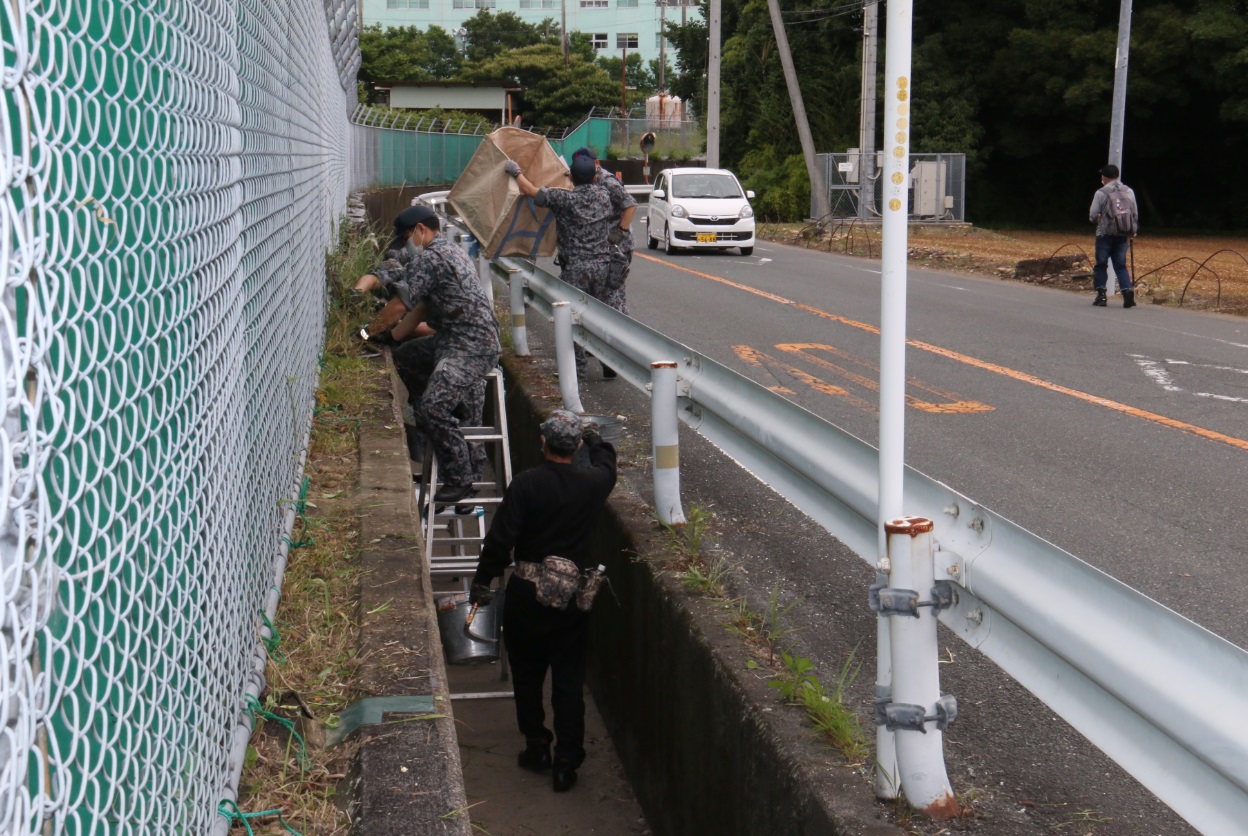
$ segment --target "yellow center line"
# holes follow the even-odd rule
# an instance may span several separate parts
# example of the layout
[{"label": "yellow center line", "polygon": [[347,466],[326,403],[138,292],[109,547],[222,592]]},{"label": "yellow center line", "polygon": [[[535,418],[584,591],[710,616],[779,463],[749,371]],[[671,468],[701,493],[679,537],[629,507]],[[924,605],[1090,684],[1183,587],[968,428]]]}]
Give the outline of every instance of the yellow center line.
[{"label": "yellow center line", "polygon": [[[1060,385],[1026,373],[917,340],[907,340],[908,345],[970,366],[997,374],[1160,425],[1248,451],[1248,440],[1237,438],[1125,404]],[[640,253],[635,255],[676,270],[726,285],[769,300],[805,311],[812,314],[878,335],[879,329],[875,326],[850,319],[721,277],[695,270]]]}]

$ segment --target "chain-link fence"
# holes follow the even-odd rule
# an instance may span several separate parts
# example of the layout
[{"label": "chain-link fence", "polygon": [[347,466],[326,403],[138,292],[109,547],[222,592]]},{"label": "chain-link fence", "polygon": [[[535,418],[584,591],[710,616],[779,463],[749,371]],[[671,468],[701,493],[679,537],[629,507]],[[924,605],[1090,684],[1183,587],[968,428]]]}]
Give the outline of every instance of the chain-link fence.
[{"label": "chain-link fence", "polygon": [[0,832],[7,834],[202,834],[228,826],[217,807],[236,787],[249,727],[247,701],[262,687],[263,647],[285,564],[283,540],[298,491],[324,324],[324,253],[335,241],[335,218],[345,209],[359,25],[355,0],[11,0],[0,15],[3,50],[3,303],[0,307],[1,483],[5,505],[0,518]]},{"label": "chain-link fence", "polygon": [[[958,223],[965,222],[966,161],[963,153],[912,153],[909,157],[910,166],[909,189],[909,216],[911,221]],[[859,218],[863,220],[879,220],[883,189],[880,178],[883,162],[878,153],[875,161],[866,158],[855,149],[847,153],[817,154],[817,163],[823,173],[828,192],[831,218]],[[812,195],[811,217],[818,217],[815,201]]]}]

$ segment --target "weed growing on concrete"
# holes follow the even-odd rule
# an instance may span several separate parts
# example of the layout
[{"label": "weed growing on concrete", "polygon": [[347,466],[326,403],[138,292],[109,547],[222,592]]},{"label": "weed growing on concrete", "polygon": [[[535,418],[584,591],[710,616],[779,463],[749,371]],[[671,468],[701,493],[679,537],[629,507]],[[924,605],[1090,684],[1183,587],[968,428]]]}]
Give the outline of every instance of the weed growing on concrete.
[{"label": "weed growing on concrete", "polygon": [[781,652],[781,671],[769,686],[777,689],[786,702],[801,706],[817,730],[850,761],[860,761],[867,755],[867,744],[857,714],[843,703],[845,690],[856,680],[862,664],[857,662],[855,648],[837,674],[835,685],[830,692],[814,673],[814,665],[811,659]]},{"label": "weed growing on concrete", "polygon": [[681,577],[681,583],[684,588],[692,592],[698,592],[712,598],[725,598],[725,591],[724,582],[731,572],[731,567],[726,559],[721,556],[712,562],[706,563],[694,563],[690,565]]}]

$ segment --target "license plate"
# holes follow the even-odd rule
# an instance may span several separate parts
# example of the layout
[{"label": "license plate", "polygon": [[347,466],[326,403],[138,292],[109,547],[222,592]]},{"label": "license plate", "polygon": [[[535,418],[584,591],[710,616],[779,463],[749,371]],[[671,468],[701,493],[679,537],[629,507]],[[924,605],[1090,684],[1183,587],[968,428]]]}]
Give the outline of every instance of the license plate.
[{"label": "license plate", "polygon": [[697,243],[713,243],[717,242],[717,233],[696,233],[696,239]]}]

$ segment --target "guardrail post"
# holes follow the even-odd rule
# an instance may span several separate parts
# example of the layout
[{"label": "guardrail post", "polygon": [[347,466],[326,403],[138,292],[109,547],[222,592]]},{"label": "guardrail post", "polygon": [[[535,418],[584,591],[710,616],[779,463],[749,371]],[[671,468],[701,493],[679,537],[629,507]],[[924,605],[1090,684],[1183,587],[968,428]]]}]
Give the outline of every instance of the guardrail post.
[{"label": "guardrail post", "polygon": [[469,232],[463,232],[461,238],[461,245],[476,267],[478,277],[492,308],[494,304],[494,292],[492,280],[488,266],[483,271],[480,258],[481,246],[475,237]]},{"label": "guardrail post", "polygon": [[560,390],[564,408],[579,414],[585,413],[579,397],[579,384],[577,375],[572,328],[571,308],[569,302],[562,301],[553,303],[554,324],[557,365]]},{"label": "guardrail post", "polygon": [[659,361],[651,363],[652,443],[654,467],[654,498],[657,514],[662,523],[669,526],[683,526],[686,522],[683,512],[680,493],[677,403],[677,363],[673,361]]},{"label": "guardrail post", "polygon": [[516,356],[529,356],[530,352],[527,341],[526,308],[524,298],[524,273],[518,269],[509,269],[508,283],[509,287],[509,301],[513,348]]},{"label": "guardrail post", "polygon": [[892,701],[877,704],[876,721],[894,731],[901,789],[910,803],[935,819],[948,819],[961,813],[950,787],[943,758],[943,731],[956,717],[956,700],[951,696],[941,696],[939,688],[937,613],[956,604],[956,590],[949,581],[935,582],[931,543],[932,521],[921,517],[903,517],[887,521],[889,586],[874,585],[871,590],[871,608],[890,618],[892,661]]}]

